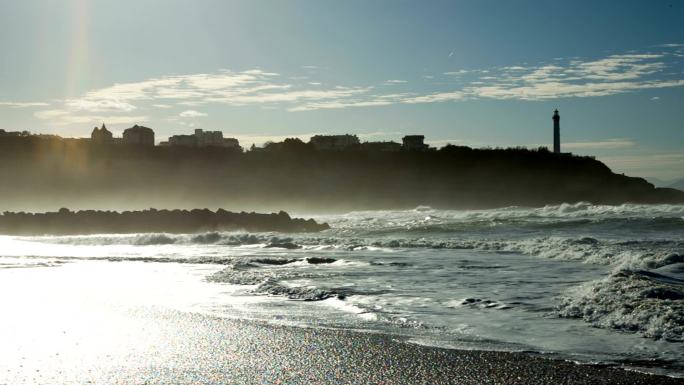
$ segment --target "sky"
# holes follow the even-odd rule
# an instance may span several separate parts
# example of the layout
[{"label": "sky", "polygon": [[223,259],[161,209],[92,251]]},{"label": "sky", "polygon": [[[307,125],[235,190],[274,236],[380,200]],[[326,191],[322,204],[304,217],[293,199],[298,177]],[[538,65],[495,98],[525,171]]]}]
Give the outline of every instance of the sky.
[{"label": "sky", "polygon": [[431,145],[457,144],[475,147],[550,146],[552,142],[552,111],[560,110],[563,151],[595,156],[617,172],[666,180],[684,178],[684,1],[630,1],[472,0],[465,1],[345,0],[235,0],[0,0],[0,129],[85,137],[103,121],[116,135],[136,123],[155,129],[157,141],[198,128],[223,131],[225,136],[238,138],[244,147],[293,136],[305,139],[315,134],[357,134],[362,141],[399,140],[405,134],[423,134]]}]

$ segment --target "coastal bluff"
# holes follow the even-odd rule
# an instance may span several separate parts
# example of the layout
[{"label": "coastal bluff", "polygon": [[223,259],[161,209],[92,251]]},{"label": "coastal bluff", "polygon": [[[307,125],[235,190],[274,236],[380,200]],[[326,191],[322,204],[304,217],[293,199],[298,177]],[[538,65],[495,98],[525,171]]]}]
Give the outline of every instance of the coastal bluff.
[{"label": "coastal bluff", "polygon": [[329,228],[327,223],[318,223],[312,219],[291,218],[285,211],[269,214],[239,212],[235,213],[220,209],[213,211],[206,209],[184,210],[160,210],[152,209],[140,211],[98,211],[92,210],[72,211],[63,208],[56,212],[35,213],[13,212],[5,212],[0,215],[0,234],[11,235],[71,235],[145,233],[195,233],[211,231],[235,231],[242,230],[254,232],[282,232],[289,233],[322,231]]},{"label": "coastal bluff", "polygon": [[606,205],[635,204],[684,204],[684,191],[656,187],[642,178],[615,173],[597,158],[563,153],[557,154],[545,148],[476,148],[448,145],[438,149],[422,148],[393,151],[359,146],[342,149],[319,149],[309,143],[291,139],[251,151],[212,147],[106,145],[60,138],[39,138],[30,136],[0,140],[0,182],[0,211],[53,211],[61,207],[107,210],[113,208],[139,210],[148,208],[189,209],[200,207],[220,207],[227,210],[269,212],[281,210],[303,212],[343,212],[363,210],[410,209],[423,205],[441,209],[479,209],[513,206],[537,207],[564,203],[587,202]]}]

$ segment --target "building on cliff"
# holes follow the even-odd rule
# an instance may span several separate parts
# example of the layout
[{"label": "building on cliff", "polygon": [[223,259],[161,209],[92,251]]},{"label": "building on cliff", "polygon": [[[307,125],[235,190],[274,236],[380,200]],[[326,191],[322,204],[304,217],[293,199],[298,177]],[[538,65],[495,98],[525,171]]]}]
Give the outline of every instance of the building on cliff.
[{"label": "building on cliff", "polygon": [[168,142],[161,142],[160,145],[164,146],[168,145],[169,146],[178,146],[193,147],[197,145],[197,141],[194,135],[176,135],[169,137]]},{"label": "building on cliff", "polygon": [[31,136],[31,133],[27,131],[5,131],[4,129],[0,129],[0,137],[27,137]]},{"label": "building on cliff", "polygon": [[154,146],[155,142],[155,136],[154,131],[150,128],[142,126],[136,125],[123,131],[123,143],[129,145]]},{"label": "building on cliff", "polygon": [[201,129],[195,129],[194,135],[196,139],[197,145],[199,147],[206,147],[210,146],[217,147],[223,147],[223,133],[220,131],[205,131]]},{"label": "building on cliff", "polygon": [[346,135],[316,135],[310,138],[309,142],[316,150],[323,151],[336,151],[348,149],[360,145],[359,138],[355,135],[344,134]]},{"label": "building on cliff", "polygon": [[555,154],[561,154],[560,131],[560,119],[559,112],[556,108],[552,117],[553,121],[553,146]]},{"label": "building on cliff", "polygon": [[402,145],[399,143],[392,141],[387,141],[383,142],[364,142],[361,146],[362,150],[370,152],[397,152],[401,151]]},{"label": "building on cliff", "polygon": [[198,147],[219,147],[234,148],[236,149],[241,148],[237,139],[233,138],[224,138],[222,131],[204,131],[201,129],[196,129],[194,134]]},{"label": "building on cliff", "polygon": [[113,135],[106,127],[104,123],[103,123],[101,128],[95,127],[94,128],[91,134],[91,142],[98,144],[109,144],[113,143],[114,139],[113,140]]},{"label": "building on cliff", "polygon": [[237,149],[241,149],[238,139],[232,138],[224,138],[222,131],[205,131],[201,129],[196,129],[194,134],[186,135],[176,135],[169,137],[168,141],[160,143],[160,145],[167,146],[205,147],[219,147]]},{"label": "building on cliff", "polygon": [[406,151],[424,151],[428,150],[429,146],[424,143],[424,135],[407,135],[402,138],[402,149]]}]

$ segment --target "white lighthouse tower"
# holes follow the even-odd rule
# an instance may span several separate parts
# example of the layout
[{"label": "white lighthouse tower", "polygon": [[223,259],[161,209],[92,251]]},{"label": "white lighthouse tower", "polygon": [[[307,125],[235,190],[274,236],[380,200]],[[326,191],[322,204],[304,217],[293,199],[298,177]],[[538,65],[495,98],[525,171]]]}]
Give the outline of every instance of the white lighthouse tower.
[{"label": "white lighthouse tower", "polygon": [[561,152],[560,139],[560,118],[558,110],[556,109],[552,118],[553,120],[553,132],[554,138],[553,136],[554,152],[556,154],[560,154]]}]

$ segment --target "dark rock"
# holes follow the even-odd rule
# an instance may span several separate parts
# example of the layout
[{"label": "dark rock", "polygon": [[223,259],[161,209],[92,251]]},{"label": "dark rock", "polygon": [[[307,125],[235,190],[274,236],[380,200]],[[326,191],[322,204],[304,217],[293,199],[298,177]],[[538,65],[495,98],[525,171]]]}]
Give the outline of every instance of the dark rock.
[{"label": "dark rock", "polygon": [[272,258],[261,258],[252,260],[254,262],[259,264],[272,265],[283,265],[293,263],[301,260],[299,259],[292,259]]},{"label": "dark rock", "polygon": [[309,264],[325,264],[332,263],[336,261],[337,260],[333,258],[321,257],[308,257],[306,259]]},{"label": "dark rock", "polygon": [[273,242],[265,246],[267,248],[276,248],[293,249],[297,249],[301,248],[301,246],[293,243],[291,242]]},{"label": "dark rock", "polygon": [[[213,212],[207,209],[183,210],[153,210],[116,212],[91,210],[74,212],[63,208],[57,212],[35,213],[22,213],[5,212],[0,215],[0,234],[19,235],[30,235],[53,234],[58,235],[75,234],[122,233],[194,233],[209,232],[195,237],[196,241],[204,243],[214,243],[222,239],[218,232],[242,230],[258,232],[316,232],[330,228],[327,224],[319,224],[312,220],[293,218],[283,212],[276,214],[243,213],[234,213],[223,210]],[[274,243],[271,247],[298,248],[299,246],[288,242]]]}]

